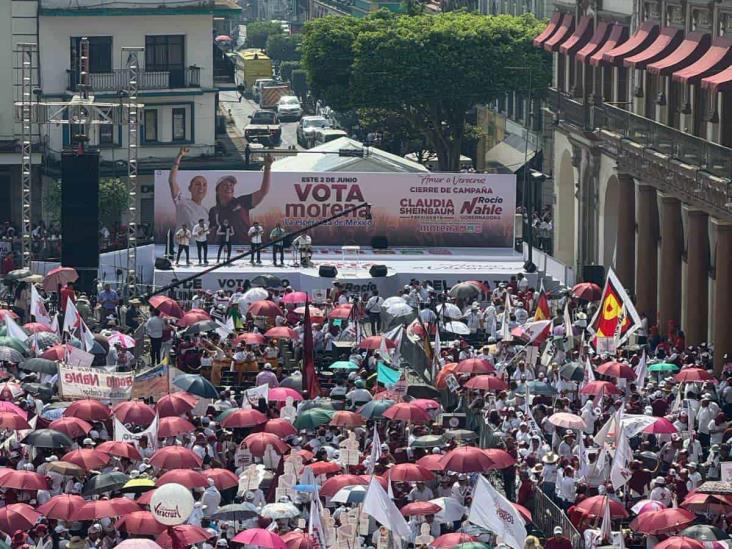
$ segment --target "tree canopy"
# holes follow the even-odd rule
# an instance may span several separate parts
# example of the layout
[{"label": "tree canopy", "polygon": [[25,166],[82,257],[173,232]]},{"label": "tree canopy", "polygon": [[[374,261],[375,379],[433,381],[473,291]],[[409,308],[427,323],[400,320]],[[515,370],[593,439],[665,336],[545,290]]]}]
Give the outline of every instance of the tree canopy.
[{"label": "tree canopy", "polygon": [[247,47],[253,48],[266,49],[268,38],[272,35],[284,34],[280,23],[270,21],[254,21],[246,24],[246,39]]},{"label": "tree canopy", "polygon": [[300,56],[299,47],[301,39],[301,35],[287,35],[283,33],[271,34],[267,37],[266,46],[266,51],[270,58],[280,61],[300,61]]},{"label": "tree canopy", "polygon": [[547,86],[551,77],[548,54],[531,46],[531,39],[541,32],[544,25],[532,16],[492,16],[455,12],[433,15],[397,16],[382,11],[361,20],[345,17],[327,17],[308,22],[302,44],[303,64],[314,92],[336,110],[372,108],[387,111],[402,118],[424,137],[438,155],[441,170],[456,171],[459,165],[459,155],[464,136],[466,111],[474,105],[488,103],[509,91],[529,91],[527,74],[531,71],[533,95]]}]

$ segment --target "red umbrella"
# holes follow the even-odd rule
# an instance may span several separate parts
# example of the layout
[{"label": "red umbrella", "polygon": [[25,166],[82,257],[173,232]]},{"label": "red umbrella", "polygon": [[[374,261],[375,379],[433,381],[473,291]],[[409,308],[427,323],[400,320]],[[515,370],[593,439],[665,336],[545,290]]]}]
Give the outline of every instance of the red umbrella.
[{"label": "red umbrella", "polygon": [[171,317],[179,319],[184,316],[184,311],[176,301],[168,296],[157,295],[152,297],[148,301],[150,306]]},{"label": "red umbrella", "polygon": [[636,375],[631,366],[625,363],[612,361],[603,364],[598,367],[597,370],[600,374],[612,377],[630,380],[636,380]]},{"label": "red umbrella", "polygon": [[670,434],[677,433],[678,429],[674,426],[672,422],[663,417],[659,417],[656,421],[647,427],[643,431],[644,433],[661,434]]},{"label": "red umbrella", "polygon": [[132,444],[119,441],[108,441],[100,444],[95,450],[114,456],[126,458],[132,460],[142,460],[142,457],[137,448]]},{"label": "red umbrella", "polygon": [[606,500],[609,500],[611,518],[628,518],[628,513],[623,504],[614,498],[608,498],[602,495],[597,495],[585,499],[575,506],[584,512],[590,517],[602,517],[605,510]]},{"label": "red umbrella", "polygon": [[585,387],[581,389],[580,393],[584,395],[589,395],[596,396],[602,393],[605,395],[615,395],[620,394],[620,391],[615,384],[605,381],[590,381]]},{"label": "red umbrella", "polygon": [[31,428],[27,420],[23,417],[15,413],[11,412],[0,412],[0,428],[11,430],[25,430]]},{"label": "red umbrella", "polygon": [[288,420],[279,418],[278,418],[268,420],[264,426],[264,432],[274,434],[282,438],[297,434],[297,430]]},{"label": "red umbrella", "polygon": [[183,433],[191,433],[195,431],[194,425],[189,421],[181,417],[173,416],[160,418],[158,433],[158,438],[174,437]]},{"label": "red umbrella", "polygon": [[283,299],[283,303],[292,304],[304,304],[308,300],[308,296],[306,292],[300,292],[291,292],[285,295]]},{"label": "red umbrella", "polygon": [[451,374],[456,374],[455,370],[459,363],[446,363],[443,367],[438,373],[436,377],[435,384],[436,389],[447,389],[447,385],[446,378]]},{"label": "red umbrella", "polygon": [[[388,490],[388,484],[387,480],[384,476],[374,475],[373,478],[375,480],[379,483],[384,490]],[[367,484],[370,483],[371,475],[366,474],[364,475],[359,475]]]},{"label": "red umbrella", "polygon": [[429,414],[421,408],[408,403],[401,402],[393,405],[384,411],[383,417],[397,421],[402,421],[416,423],[426,423],[431,421]]},{"label": "red umbrella", "polygon": [[330,422],[331,427],[332,426],[351,428],[364,425],[366,420],[358,413],[347,411],[337,411],[333,416]]},{"label": "red umbrella", "polygon": [[444,469],[460,473],[479,472],[483,472],[496,467],[494,463],[481,449],[474,447],[466,446],[454,449],[443,456],[441,463]]},{"label": "red umbrella", "polygon": [[134,512],[141,510],[138,504],[132,500],[128,498],[124,497],[118,497],[109,500],[109,501],[117,513],[116,517],[117,516]]},{"label": "red umbrella", "polygon": [[70,406],[66,408],[63,414],[66,417],[77,417],[91,422],[98,421],[105,421],[109,418],[111,413],[109,408],[97,400],[89,399],[74,401]]},{"label": "red umbrella", "polygon": [[20,416],[27,419],[27,413],[17,405],[11,402],[4,401],[0,400],[0,411],[5,412],[10,412]]},{"label": "red umbrella", "polygon": [[296,451],[296,455],[298,455],[302,457],[304,461],[310,461],[315,458],[314,457],[314,453],[310,451],[305,449],[301,449],[301,450]]},{"label": "red umbrella", "polygon": [[239,343],[243,343],[246,345],[264,345],[266,342],[266,338],[260,333],[242,333],[237,336],[234,340],[234,345],[238,345]]},{"label": "red umbrella", "polygon": [[283,455],[290,447],[276,435],[270,433],[260,432],[258,433],[251,434],[244,438],[242,445],[245,445],[254,456],[258,457],[262,457],[268,445],[271,445],[276,452]]},{"label": "red umbrella", "polygon": [[155,410],[147,404],[138,400],[123,401],[113,407],[112,412],[117,419],[124,424],[129,423],[138,426],[146,427],[150,425],[154,419],[156,414]]},{"label": "red umbrella", "polygon": [[7,382],[0,383],[0,399],[10,401],[14,400],[18,397],[22,395],[24,391],[19,383]]},{"label": "red umbrella", "polygon": [[215,37],[215,42],[227,42],[232,41],[232,38],[230,36],[222,34]]},{"label": "red umbrella", "polygon": [[309,464],[308,465],[316,476],[323,474],[331,474],[340,472],[342,468],[338,462],[323,462],[322,461]]},{"label": "red umbrella", "polygon": [[202,464],[202,459],[195,453],[191,450],[180,446],[169,446],[160,449],[155,452],[150,459],[151,464],[161,469],[170,470],[184,468],[200,468]]},{"label": "red umbrella", "polygon": [[268,391],[268,400],[276,402],[286,402],[287,398],[289,397],[293,399],[293,401],[299,401],[304,400],[302,396],[299,392],[294,389],[287,387],[278,387],[274,388],[270,388]]},{"label": "red umbrella", "polygon": [[400,510],[401,514],[405,516],[417,516],[432,515],[441,511],[443,509],[438,505],[428,501],[417,501],[404,505]]},{"label": "red umbrella", "polygon": [[577,284],[572,288],[571,293],[574,297],[588,301],[596,301],[600,299],[602,294],[601,288],[596,284],[587,282]]},{"label": "red umbrella", "polygon": [[518,512],[527,524],[533,521],[532,515],[530,511],[525,507],[521,505],[516,503],[511,503]]},{"label": "red umbrella", "polygon": [[165,549],[173,549],[174,545],[171,538],[171,534],[175,537],[178,543],[177,546],[187,547],[205,541],[214,536],[209,530],[193,525],[185,524],[171,527],[162,532],[155,540],[156,543]]},{"label": "red umbrella", "polygon": [[0,530],[8,534],[12,534],[19,530],[23,531],[30,530],[37,522],[41,515],[34,510],[31,506],[23,503],[12,504],[0,509]]},{"label": "red umbrella", "polygon": [[156,410],[161,418],[175,416],[181,416],[192,410],[196,405],[198,401],[197,397],[188,393],[180,391],[161,397],[156,404]]},{"label": "red umbrella", "polygon": [[205,475],[209,478],[213,479],[218,490],[224,490],[239,485],[239,477],[228,469],[216,468],[205,470]]},{"label": "red umbrella", "polygon": [[74,268],[68,267],[58,267],[48,271],[43,280],[43,289],[49,292],[57,292],[59,286],[63,286],[70,282],[75,282],[79,277],[77,272]]},{"label": "red umbrella", "polygon": [[63,433],[73,439],[85,436],[92,430],[92,425],[83,419],[75,417],[63,417],[53,421],[49,425],[49,429],[55,430]]},{"label": "red umbrella", "polygon": [[442,471],[444,468],[441,461],[445,454],[429,454],[418,459],[415,463],[419,466],[424,468],[430,471]]},{"label": "red umbrella", "polygon": [[352,305],[347,304],[345,305],[340,305],[334,308],[326,317],[330,320],[334,320],[338,319],[343,320],[350,318],[352,314]]},{"label": "red umbrella", "polygon": [[387,474],[391,481],[405,482],[428,481],[434,480],[435,476],[430,470],[416,463],[401,463],[393,466],[389,469]]},{"label": "red umbrella", "polygon": [[322,485],[320,491],[320,495],[326,497],[331,497],[337,493],[341,489],[348,486],[361,485],[365,486],[369,484],[368,480],[359,475],[347,474],[332,477],[326,480]]},{"label": "red umbrella", "polygon": [[52,332],[55,331],[45,324],[36,322],[31,322],[23,325],[23,329],[30,333]]},{"label": "red umbrella", "polygon": [[414,399],[409,402],[411,404],[419,407],[427,411],[432,410],[437,410],[442,406],[438,402],[432,399],[418,398],[420,399]]},{"label": "red umbrella", "polygon": [[191,469],[174,469],[166,472],[157,479],[156,484],[159,487],[165,484],[174,483],[180,484],[191,489],[199,487],[206,487],[208,484],[207,476],[202,473]]},{"label": "red umbrella", "polygon": [[473,389],[497,392],[509,389],[508,388],[508,384],[501,379],[493,375],[479,375],[469,379],[463,386],[469,389]]},{"label": "red umbrella", "polygon": [[378,392],[373,395],[373,400],[391,400],[395,402],[403,402],[404,398],[402,393],[392,390],[386,390],[386,389]]},{"label": "red umbrella", "polygon": [[264,335],[269,338],[297,339],[298,337],[297,333],[292,329],[288,327],[284,326],[277,326],[269,329]]},{"label": "red umbrella", "polygon": [[40,358],[46,359],[54,361],[61,361],[65,360],[66,355],[67,351],[67,346],[63,344],[59,344],[48,348],[40,356]]},{"label": "red umbrella", "polygon": [[696,513],[702,514],[707,512],[711,509],[717,508],[720,512],[724,508],[732,507],[732,496],[720,494],[715,494],[701,493],[696,490],[692,490],[686,497],[680,505],[682,507]]},{"label": "red umbrella", "polygon": [[119,530],[127,532],[129,534],[151,536],[155,536],[163,532],[167,527],[159,523],[150,511],[137,511],[123,516],[116,522],[115,527]]},{"label": "red umbrella", "polygon": [[268,317],[273,318],[277,316],[281,316],[283,314],[281,309],[274,302],[267,300],[260,300],[252,303],[248,309],[247,313],[254,317]]},{"label": "red umbrella", "polygon": [[430,544],[433,548],[440,549],[451,549],[460,544],[477,541],[477,537],[463,533],[448,533],[450,534],[445,534],[438,537]]},{"label": "red umbrella", "polygon": [[153,496],[156,490],[152,489],[140,495],[135,501],[140,506],[144,505],[149,506],[151,501],[152,496]]},{"label": "red umbrella", "polygon": [[493,448],[485,449],[483,451],[493,463],[495,469],[503,469],[514,465],[517,463],[516,459],[507,452],[505,450]]},{"label": "red umbrella", "polygon": [[705,549],[704,543],[696,540],[697,539],[681,536],[674,536],[656,544],[655,543],[654,549]]},{"label": "red umbrella", "polygon": [[69,452],[62,457],[62,461],[70,462],[88,471],[98,469],[107,464],[110,459],[109,455],[97,449],[87,449],[85,448]]},{"label": "red umbrella", "polygon": [[638,532],[651,535],[668,533],[677,530],[681,529],[695,520],[696,515],[684,509],[678,508],[671,508],[662,510],[643,513],[637,516],[630,524],[630,528]]},{"label": "red umbrella", "polygon": [[251,528],[241,532],[234,537],[231,541],[242,544],[263,547],[269,549],[287,549],[287,546],[281,537],[273,532],[259,528]]},{"label": "red umbrella", "polygon": [[716,381],[716,378],[704,369],[696,367],[691,367],[689,368],[684,368],[678,373],[674,377],[676,381],[681,382],[715,381]]},{"label": "red umbrella", "polygon": [[308,534],[304,532],[297,532],[291,531],[281,536],[287,547],[287,549],[315,549],[313,542],[313,538]]},{"label": "red umbrella", "polygon": [[454,371],[457,373],[474,374],[488,374],[495,373],[495,369],[488,360],[477,358],[471,358],[460,361]]},{"label": "red umbrella", "polygon": [[246,428],[253,427],[257,425],[261,425],[267,423],[267,416],[255,409],[251,408],[242,408],[244,409],[239,409],[229,415],[221,421],[221,426],[227,429],[236,428]]},{"label": "red umbrella", "polygon": [[19,316],[13,311],[5,309],[0,309],[0,320],[4,321],[5,317],[9,317],[13,320],[19,320]]},{"label": "red umbrella", "polygon": [[71,520],[72,515],[82,506],[86,503],[83,497],[77,495],[61,494],[53,497],[47,502],[37,508],[37,512],[48,518],[59,520],[67,521]]},{"label": "red umbrella", "polygon": [[198,322],[206,320],[211,320],[210,315],[204,311],[199,309],[192,309],[186,313],[175,323],[180,327],[187,327],[192,325]]},{"label": "red umbrella", "polygon": [[359,347],[360,349],[371,350],[379,350],[382,346],[382,339],[386,339],[385,344],[387,349],[392,349],[396,347],[395,342],[383,336],[370,336],[365,338],[360,342]]},{"label": "red umbrella", "polygon": [[0,487],[21,490],[44,490],[48,489],[48,484],[44,476],[33,471],[19,470],[4,468],[0,470]]},{"label": "red umbrella", "polygon": [[[117,498],[112,500],[108,499],[95,500],[87,502],[72,515],[72,520],[77,521],[88,521],[95,520],[107,517],[116,517],[140,510],[139,506],[131,500],[124,498]],[[119,502],[122,499],[126,500],[128,503]]]}]

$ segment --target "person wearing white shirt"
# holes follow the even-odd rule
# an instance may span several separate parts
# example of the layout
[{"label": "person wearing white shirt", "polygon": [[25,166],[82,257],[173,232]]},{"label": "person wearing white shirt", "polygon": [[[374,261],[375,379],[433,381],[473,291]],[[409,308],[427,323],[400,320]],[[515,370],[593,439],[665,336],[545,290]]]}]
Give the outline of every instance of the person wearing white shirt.
[{"label": "person wearing white shirt", "polygon": [[208,246],[208,239],[209,229],[208,224],[206,224],[204,218],[200,218],[197,224],[193,227],[192,232],[193,239],[195,240],[197,249],[198,263],[201,266],[203,257],[203,264],[208,264],[207,256]]},{"label": "person wearing white shirt", "polygon": [[434,496],[432,490],[422,481],[417,481],[415,486],[409,493],[407,497],[410,502],[420,502],[432,500]]},{"label": "person wearing white shirt", "polygon": [[514,312],[514,316],[518,324],[522,325],[526,323],[529,317],[529,314],[523,306],[524,303],[518,302],[515,307]]},{"label": "person wearing white shirt", "polygon": [[666,482],[665,478],[661,477],[657,477],[654,482],[654,488],[650,491],[649,499],[662,502],[667,508],[671,505],[672,498],[672,494],[670,490],[666,487]]},{"label": "person wearing white shirt", "polygon": [[465,323],[469,329],[471,334],[476,334],[480,327],[480,322],[481,316],[479,307],[477,303],[473,303],[469,311],[465,314],[463,318]]},{"label": "person wearing white shirt", "polygon": [[374,289],[371,296],[365,304],[365,310],[368,315],[372,335],[377,335],[381,327],[381,317],[382,307],[384,300],[379,294],[378,290]]},{"label": "person wearing white shirt", "polygon": [[697,489],[701,485],[703,481],[702,475],[699,473],[696,462],[690,461],[687,465],[688,474],[687,489],[690,491]]},{"label": "person wearing white shirt", "polygon": [[569,466],[564,469],[562,477],[558,481],[558,497],[564,504],[565,511],[572,505],[574,504],[576,497],[576,480],[574,477],[574,472],[573,467]]},{"label": "person wearing white shirt", "polygon": [[254,221],[253,225],[249,228],[248,233],[250,240],[251,264],[255,265],[255,252],[256,254],[256,264],[261,265],[261,253],[260,246],[262,242],[262,236],[264,232],[264,228],[260,225],[258,221]]}]

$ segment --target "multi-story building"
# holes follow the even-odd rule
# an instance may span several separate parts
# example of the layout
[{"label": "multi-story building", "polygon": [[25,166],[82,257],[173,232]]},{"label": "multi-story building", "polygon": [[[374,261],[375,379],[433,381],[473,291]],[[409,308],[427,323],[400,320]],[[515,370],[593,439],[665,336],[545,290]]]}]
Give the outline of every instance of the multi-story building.
[{"label": "multi-story building", "polygon": [[732,82],[732,1],[713,2],[665,0],[593,0],[574,3],[557,2],[546,30],[534,39],[534,45],[552,53],[554,76],[546,110],[552,135],[552,150],[546,152],[553,173],[555,257],[579,269],[592,264],[614,267],[624,285],[636,296],[637,307],[662,334],[681,327],[688,343],[715,342],[715,366],[721,368],[723,355],[732,349],[732,325],[728,318],[732,300]]}]

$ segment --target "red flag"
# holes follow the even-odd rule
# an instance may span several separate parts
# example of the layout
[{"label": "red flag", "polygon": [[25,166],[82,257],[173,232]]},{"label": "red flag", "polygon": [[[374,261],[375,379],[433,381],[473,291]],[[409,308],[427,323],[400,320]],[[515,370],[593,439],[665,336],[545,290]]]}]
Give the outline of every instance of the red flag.
[{"label": "red flag", "polygon": [[548,300],[546,294],[542,289],[539,294],[535,313],[534,318],[536,320],[547,320],[551,319],[551,315]]},{"label": "red flag", "polygon": [[304,386],[308,392],[309,398],[313,399],[320,396],[320,388],[315,369],[314,360],[314,351],[312,327],[309,310],[309,301],[307,298],[305,303],[304,326],[303,357],[303,370]]}]

